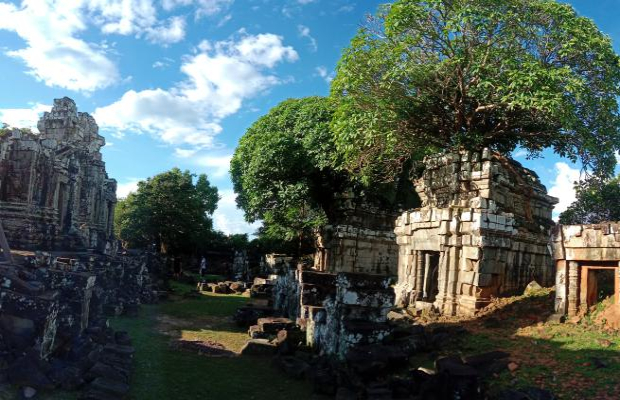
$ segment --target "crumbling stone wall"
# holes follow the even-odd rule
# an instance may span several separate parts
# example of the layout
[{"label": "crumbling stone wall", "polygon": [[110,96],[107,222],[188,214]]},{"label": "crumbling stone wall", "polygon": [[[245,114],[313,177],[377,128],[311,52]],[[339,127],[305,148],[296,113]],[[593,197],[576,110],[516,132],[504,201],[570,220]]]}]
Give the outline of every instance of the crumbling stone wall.
[{"label": "crumbling stone wall", "polygon": [[343,193],[336,201],[335,214],[339,216],[332,224],[324,226],[320,231],[317,237],[317,249],[315,255],[315,268],[320,271],[333,273],[344,272],[367,273],[387,275],[397,275],[398,246],[395,241],[394,228],[394,221],[397,215],[370,203],[361,198],[357,198],[351,193]]},{"label": "crumbling stone wall", "polygon": [[426,168],[421,178],[414,183],[422,202],[421,208],[403,213],[397,220],[395,231],[399,248],[397,303],[402,306],[433,307],[440,312],[450,314],[470,314],[489,303],[490,297],[512,294],[521,290],[533,279],[544,285],[550,285],[553,280],[553,264],[548,247],[549,230],[553,225],[551,214],[557,199],[549,196],[535,173],[523,167],[518,162],[486,150],[475,152],[465,151],[429,156],[424,161]]},{"label": "crumbling stone wall", "polygon": [[554,228],[551,242],[556,266],[556,295],[555,308],[557,313],[566,314],[573,316],[592,305],[589,297],[596,294],[596,275],[597,271],[611,270],[615,278],[614,289],[616,304],[620,304],[620,223],[615,222],[590,225],[559,225]]},{"label": "crumbling stone wall", "polygon": [[296,321],[305,332],[306,344],[319,352],[344,358],[349,350],[357,346],[380,343],[391,332],[387,323],[387,315],[394,304],[394,290],[390,287],[391,279],[381,275],[346,273],[342,272],[334,274],[304,269],[301,265],[296,268],[289,268],[273,278],[274,286],[273,291],[274,307],[278,313]]},{"label": "crumbling stone wall", "polygon": [[108,178],[100,150],[105,144],[105,139],[99,135],[96,122],[88,113],[78,112],[74,101],[66,97],[61,99],[55,99],[51,112],[45,112],[38,124],[39,134],[29,133],[16,129],[0,138],[0,217],[12,248],[81,250],[89,248],[105,251],[107,244],[112,237],[114,210],[116,199],[116,181]]}]

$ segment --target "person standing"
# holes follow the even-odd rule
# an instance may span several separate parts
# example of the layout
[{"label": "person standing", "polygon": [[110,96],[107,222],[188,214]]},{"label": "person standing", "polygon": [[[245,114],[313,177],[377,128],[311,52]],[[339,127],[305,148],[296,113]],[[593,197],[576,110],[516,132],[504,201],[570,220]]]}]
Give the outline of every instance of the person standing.
[{"label": "person standing", "polygon": [[205,257],[203,256],[201,259],[199,272],[201,277],[203,277],[206,275],[207,269],[207,262]]}]

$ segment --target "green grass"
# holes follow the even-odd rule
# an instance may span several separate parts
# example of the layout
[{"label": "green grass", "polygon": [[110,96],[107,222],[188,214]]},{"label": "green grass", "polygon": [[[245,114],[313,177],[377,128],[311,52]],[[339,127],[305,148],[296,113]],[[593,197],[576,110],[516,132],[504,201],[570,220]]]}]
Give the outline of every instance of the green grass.
[{"label": "green grass", "polygon": [[[470,333],[450,341],[440,354],[459,354],[465,356],[487,352],[493,350],[503,350],[511,354],[511,358],[519,364],[519,369],[513,374],[507,370],[488,380],[490,394],[506,388],[516,388],[530,386],[548,388],[563,400],[618,398],[608,394],[620,393],[620,336],[616,333],[605,332],[601,327],[593,324],[597,310],[592,317],[583,318],[580,323],[552,324],[541,323],[553,310],[553,293],[548,290],[531,295],[514,298],[513,302],[488,315],[498,321],[495,327],[485,327],[484,317],[461,323]],[[431,367],[434,360],[423,354],[411,360],[412,366]],[[606,368],[597,368],[595,360],[600,360],[606,364]],[[607,347],[600,342],[609,340],[612,344]]]},{"label": "green grass", "polygon": [[163,315],[177,319],[187,319],[190,324],[194,321],[219,321],[212,328],[200,329],[179,329],[181,338],[191,340],[201,340],[208,339],[225,344],[232,350],[236,350],[247,337],[244,331],[231,325],[227,319],[239,306],[247,303],[248,299],[235,295],[218,295],[208,294],[196,299],[184,299],[151,306],[144,306],[138,318],[119,317],[112,320],[111,324],[115,329],[129,331],[136,349],[135,366],[131,384],[131,399],[266,399],[270,400],[289,399],[301,400],[317,398],[311,394],[311,389],[307,383],[289,379],[279,371],[271,367],[270,359],[241,356],[230,358],[213,358],[188,351],[172,349],[169,344],[172,338],[159,331],[157,318]]},{"label": "green grass", "polygon": [[[192,297],[180,299],[163,303],[160,306],[160,312],[169,315],[180,318],[197,318],[209,316],[231,316],[235,314],[236,309],[248,303],[249,298],[239,295],[226,295],[207,293],[196,294],[196,297]],[[187,285],[183,285],[184,289],[175,290],[175,292],[183,294],[192,291],[187,289]],[[181,285],[177,283],[175,286]]]}]

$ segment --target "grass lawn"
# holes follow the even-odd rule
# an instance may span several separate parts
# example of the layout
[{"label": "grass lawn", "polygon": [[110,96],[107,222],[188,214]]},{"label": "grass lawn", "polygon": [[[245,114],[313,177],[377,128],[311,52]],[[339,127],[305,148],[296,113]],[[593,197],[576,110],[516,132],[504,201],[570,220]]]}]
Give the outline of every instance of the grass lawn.
[{"label": "grass lawn", "polygon": [[[266,399],[273,400],[294,398],[295,400],[314,399],[310,388],[305,382],[291,380],[271,366],[270,358],[236,357],[210,357],[186,350],[180,350],[170,346],[171,341],[181,339],[190,340],[213,341],[224,345],[227,349],[238,352],[247,338],[246,331],[238,328],[229,319],[238,306],[247,303],[248,299],[238,295],[224,295],[204,294],[197,297],[177,298],[159,305],[144,306],[138,318],[118,317],[110,322],[116,330],[126,330],[130,333],[136,350],[135,367],[132,379],[131,399]],[[175,284],[178,294],[182,288]]]},{"label": "grass lawn", "polygon": [[[587,317],[571,323],[551,324],[544,322],[553,310],[553,291],[544,290],[532,295],[500,300],[479,318],[459,321],[448,318],[438,321],[424,321],[430,325],[439,324],[459,324],[465,327],[469,333],[462,337],[450,341],[443,353],[469,355],[495,350],[504,350],[511,354],[511,359],[520,366],[513,374],[507,370],[489,380],[491,394],[504,388],[532,386],[547,388],[563,400],[592,399],[620,399],[620,337],[617,332],[608,331],[593,323],[594,318]],[[432,366],[432,361],[426,354],[412,360],[413,365]]]}]

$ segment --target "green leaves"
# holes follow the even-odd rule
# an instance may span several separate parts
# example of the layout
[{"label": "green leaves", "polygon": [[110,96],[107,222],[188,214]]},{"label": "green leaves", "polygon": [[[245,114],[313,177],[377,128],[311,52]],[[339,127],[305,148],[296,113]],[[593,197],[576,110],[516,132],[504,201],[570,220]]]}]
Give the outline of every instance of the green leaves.
[{"label": "green leaves", "polygon": [[594,224],[609,221],[616,221],[620,220],[620,208],[617,206],[620,201],[620,177],[609,179],[598,177],[590,177],[589,179],[579,182],[575,182],[575,188],[577,192],[577,200],[567,208],[564,212],[560,214],[559,222],[563,224]]},{"label": "green leaves", "polygon": [[332,87],[331,96],[336,106],[332,128],[336,136],[335,145],[348,169],[362,175],[392,179],[409,162],[429,151],[462,147],[475,148],[488,146],[502,152],[509,152],[517,146],[527,149],[533,156],[547,146],[572,159],[579,159],[585,167],[599,174],[609,174],[613,171],[612,156],[620,147],[620,127],[617,98],[620,94],[620,60],[613,50],[610,39],[601,33],[591,20],[577,16],[571,6],[548,0],[401,0],[381,10],[357,35],[342,55]]},{"label": "green leaves", "polygon": [[342,188],[343,176],[337,171],[338,157],[336,153],[330,126],[333,111],[328,99],[317,97],[285,100],[252,125],[241,139],[231,162],[231,175],[239,207],[244,209],[247,221],[263,220],[267,235],[289,240],[303,236],[312,236],[313,229],[326,223],[327,213],[334,193]]},{"label": "green leaves", "polygon": [[118,202],[115,217],[115,231],[117,236],[131,246],[139,246],[144,247],[155,244],[167,252],[175,253],[184,252],[192,252],[212,232],[212,223],[211,216],[217,207],[219,199],[217,188],[212,186],[204,174],[199,176],[175,168],[139,183],[137,192]]}]

